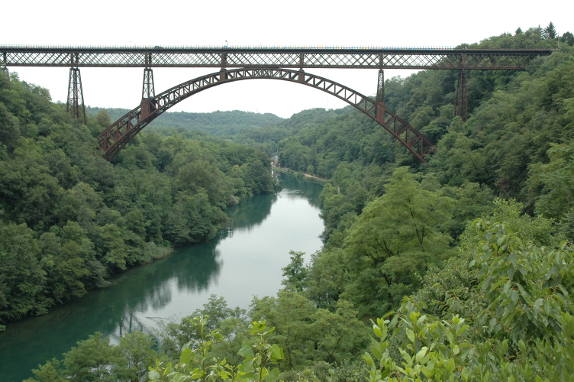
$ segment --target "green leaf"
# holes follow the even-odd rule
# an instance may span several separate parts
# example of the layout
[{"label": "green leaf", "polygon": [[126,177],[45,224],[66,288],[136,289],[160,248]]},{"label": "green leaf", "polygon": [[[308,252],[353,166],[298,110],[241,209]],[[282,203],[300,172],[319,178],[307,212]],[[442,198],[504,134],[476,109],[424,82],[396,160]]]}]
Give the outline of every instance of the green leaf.
[{"label": "green leaf", "polygon": [[455,367],[455,362],[453,358],[450,358],[446,363],[446,367],[447,371],[449,374],[452,373]]},{"label": "green leaf", "polygon": [[372,346],[372,350],[375,357],[376,358],[379,360],[383,359],[382,358],[382,353],[379,347]]},{"label": "green leaf", "polygon": [[420,351],[416,354],[416,360],[419,364],[424,357],[425,356],[428,349],[428,347],[422,347]]},{"label": "green leaf", "polygon": [[283,359],[284,357],[283,351],[278,345],[274,344],[271,346],[273,357],[273,361]]},{"label": "green leaf", "polygon": [[415,343],[415,334],[412,330],[408,329],[406,331],[407,336],[412,343]]},{"label": "green leaf", "polygon": [[514,303],[512,304],[516,304],[518,300],[519,294],[518,296],[518,291],[513,289],[510,294],[511,300]]},{"label": "green leaf", "polygon": [[516,254],[513,251],[509,256],[509,260],[515,267],[517,263],[518,262],[518,258]]},{"label": "green leaf", "polygon": [[180,363],[184,364],[188,364],[191,360],[192,356],[192,352],[190,348],[188,347],[182,351],[180,358]]},{"label": "green leaf", "polygon": [[454,341],[454,337],[452,333],[449,329],[446,329],[446,335],[450,343],[452,343]]},{"label": "green leaf", "polygon": [[244,344],[240,350],[238,352],[239,355],[243,357],[248,359],[253,358],[253,352],[249,344]]},{"label": "green leaf", "polygon": [[530,296],[524,289],[521,284],[516,284],[520,292],[524,298],[524,299],[528,301],[530,297]]},{"label": "green leaf", "polygon": [[374,366],[374,361],[370,354],[366,352],[365,352],[362,357],[369,366]]},{"label": "green leaf", "polygon": [[275,368],[270,371],[272,372],[270,372],[267,380],[271,382],[277,381],[279,377],[280,373],[279,369],[277,368]]}]

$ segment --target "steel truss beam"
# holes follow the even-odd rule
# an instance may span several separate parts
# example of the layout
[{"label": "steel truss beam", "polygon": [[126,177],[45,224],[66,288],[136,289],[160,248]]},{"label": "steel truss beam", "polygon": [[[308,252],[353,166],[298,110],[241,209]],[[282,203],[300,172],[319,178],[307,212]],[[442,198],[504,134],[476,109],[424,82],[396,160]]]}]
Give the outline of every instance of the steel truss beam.
[{"label": "steel truss beam", "polygon": [[135,47],[129,48],[97,47],[60,47],[40,46],[34,47],[0,46],[0,51],[3,55],[7,66],[69,66],[72,60],[77,67],[203,67],[231,68],[254,67],[266,68],[271,67],[296,68],[356,68],[419,69],[481,69],[518,70],[525,69],[529,61],[539,56],[551,55],[552,50],[548,49],[430,49],[408,48],[246,48],[204,47],[200,48],[182,47],[167,48],[159,47]]},{"label": "steel truss beam", "polygon": [[381,104],[345,86],[322,77],[306,73],[301,70],[297,71],[285,69],[269,68],[242,68],[244,69],[224,70],[196,78],[171,88],[152,98],[142,100],[141,104],[116,121],[97,137],[98,146],[107,160],[112,160],[130,140],[152,121],[173,106],[191,96],[209,88],[226,83],[249,79],[274,79],[303,84],[320,90],[330,94],[350,104],[377,122],[397,139],[423,163],[424,156],[434,150],[432,143],[405,121],[389,111]]},{"label": "steel truss beam", "polygon": [[83,118],[84,124],[87,124],[87,119],[85,109],[83,94],[80,71],[78,67],[71,67],[69,73],[69,81],[67,103],[67,113],[71,114],[72,118],[78,119]]}]

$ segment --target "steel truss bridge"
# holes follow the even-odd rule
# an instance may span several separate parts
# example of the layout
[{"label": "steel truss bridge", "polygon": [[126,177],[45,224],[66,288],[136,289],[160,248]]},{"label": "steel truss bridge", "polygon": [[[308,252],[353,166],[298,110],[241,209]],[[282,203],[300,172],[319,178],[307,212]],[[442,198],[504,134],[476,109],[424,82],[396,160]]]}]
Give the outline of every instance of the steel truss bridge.
[{"label": "steel truss bridge", "polygon": [[[385,48],[367,47],[363,48],[263,47],[74,47],[48,46],[0,46],[0,67],[5,73],[12,66],[70,67],[67,109],[73,117],[86,119],[80,72],[80,67],[140,67],[144,70],[141,104],[110,126],[97,137],[99,147],[106,159],[112,160],[133,137],[153,120],[174,105],[200,91],[225,83],[248,79],[273,79],[299,83],[326,92],[347,102],[374,120],[393,135],[423,163],[425,155],[433,151],[434,147],[423,135],[385,107],[384,84],[384,69],[459,70],[455,114],[467,120],[466,70],[524,70],[532,59],[553,53],[548,49],[460,49],[438,48]],[[372,99],[338,83],[304,72],[311,68],[379,69],[376,98]],[[153,77],[153,67],[208,68],[219,68],[217,72],[187,81],[155,96]]]}]

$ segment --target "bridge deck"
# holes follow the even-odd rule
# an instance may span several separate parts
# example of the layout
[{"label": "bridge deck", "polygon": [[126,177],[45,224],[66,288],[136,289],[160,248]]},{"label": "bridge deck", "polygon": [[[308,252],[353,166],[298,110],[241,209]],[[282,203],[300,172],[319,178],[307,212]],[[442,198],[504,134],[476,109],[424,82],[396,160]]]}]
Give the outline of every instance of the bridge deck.
[{"label": "bridge deck", "polygon": [[369,47],[180,47],[134,47],[28,46],[0,46],[0,64],[8,66],[95,67],[192,67],[219,68],[334,68],[443,69],[523,70],[529,61],[539,56],[551,55],[551,49],[467,49],[445,48],[391,48]]}]

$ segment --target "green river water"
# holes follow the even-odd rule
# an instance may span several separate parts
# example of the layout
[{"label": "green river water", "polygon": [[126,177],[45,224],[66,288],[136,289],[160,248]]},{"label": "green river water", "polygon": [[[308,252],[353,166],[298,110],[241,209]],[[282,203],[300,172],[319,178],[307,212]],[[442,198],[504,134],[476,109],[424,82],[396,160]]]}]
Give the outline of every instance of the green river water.
[{"label": "green river water", "polygon": [[192,313],[206,303],[211,294],[223,296],[231,307],[247,308],[253,296],[275,295],[281,287],[282,268],[289,264],[289,250],[307,252],[307,261],[312,253],[320,249],[322,244],[319,236],[324,228],[318,205],[322,185],[302,181],[288,175],[281,175],[282,191],[276,194],[253,197],[228,210],[228,216],[234,219],[234,232],[222,231],[218,236],[206,243],[182,248],[166,258],[145,266],[133,269],[114,279],[109,287],[90,292],[86,295],[53,309],[46,315],[30,318],[8,325],[6,332],[0,332],[0,381],[19,381],[33,376],[30,370],[54,357],[61,359],[61,354],[94,332],[100,332],[114,340],[123,333],[135,330],[150,331],[159,321],[168,319],[177,320]]}]

